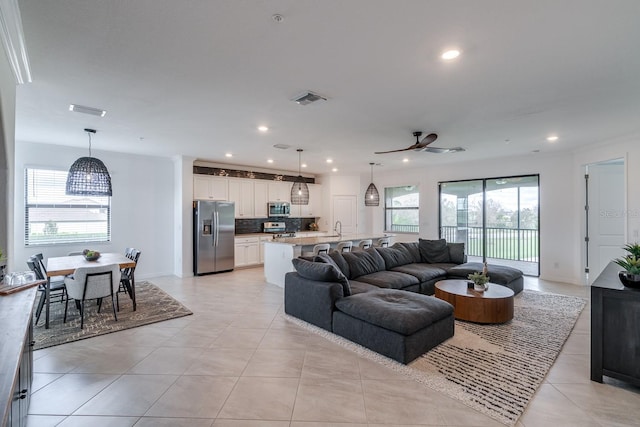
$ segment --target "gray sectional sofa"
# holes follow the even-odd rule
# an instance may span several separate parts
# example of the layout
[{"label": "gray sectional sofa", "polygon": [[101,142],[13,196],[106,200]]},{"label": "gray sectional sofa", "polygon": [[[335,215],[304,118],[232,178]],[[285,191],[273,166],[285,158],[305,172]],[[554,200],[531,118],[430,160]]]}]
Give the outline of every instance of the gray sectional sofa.
[{"label": "gray sectional sofa", "polygon": [[[403,363],[409,362],[452,336],[454,327],[453,308],[450,304],[433,297],[436,282],[448,278],[465,278],[470,273],[482,270],[482,263],[465,263],[464,244],[448,243],[443,240],[419,240],[419,242],[398,243],[386,248],[371,248],[366,250],[341,253],[336,252],[311,258],[300,258],[292,260],[296,271],[285,275],[285,313],[332,332]],[[523,288],[522,272],[512,268],[489,265],[489,275],[492,282],[508,286],[518,294]]]}]

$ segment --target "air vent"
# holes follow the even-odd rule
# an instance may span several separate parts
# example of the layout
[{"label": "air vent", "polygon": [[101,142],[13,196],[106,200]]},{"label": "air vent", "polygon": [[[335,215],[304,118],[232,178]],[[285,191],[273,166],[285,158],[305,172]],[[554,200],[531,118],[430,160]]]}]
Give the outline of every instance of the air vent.
[{"label": "air vent", "polygon": [[274,148],[283,149],[287,149],[291,147],[290,145],[282,144],[277,144],[273,145]]},{"label": "air vent", "polygon": [[100,117],[104,117],[106,115],[106,111],[101,109],[74,104],[70,104],[69,108],[69,112],[70,111],[87,114]]},{"label": "air vent", "polygon": [[323,97],[322,96],[317,94],[310,91],[306,92],[301,94],[293,98],[292,100],[301,105],[307,105],[317,101],[323,100],[323,101],[327,99]]}]

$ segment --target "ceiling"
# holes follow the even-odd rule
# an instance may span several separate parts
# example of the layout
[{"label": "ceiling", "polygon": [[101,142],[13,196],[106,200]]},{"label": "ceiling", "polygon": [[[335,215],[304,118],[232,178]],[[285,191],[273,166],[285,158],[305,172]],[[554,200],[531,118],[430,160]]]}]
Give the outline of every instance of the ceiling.
[{"label": "ceiling", "polygon": [[[306,173],[369,172],[369,162],[382,163],[385,170],[512,155],[534,155],[608,141],[640,137],[640,0],[437,1],[425,0],[179,0],[93,1],[79,0],[19,0],[33,80],[17,89],[16,140],[76,146],[81,154],[87,148],[86,127],[94,128],[93,149],[164,156],[185,155],[209,161],[294,171],[298,169],[297,148],[302,148]],[[463,146],[466,152],[443,154],[408,151],[377,156],[374,151],[400,149],[415,143],[412,131],[437,132],[435,147]],[[290,100],[309,89],[328,99],[304,107]],[[108,110],[103,118],[68,111],[71,103]],[[439,54],[453,46],[463,53],[455,60],[443,61]],[[290,145],[288,150],[274,148],[275,143]],[[256,129],[260,124],[270,127],[264,134]],[[552,134],[559,137],[553,144],[545,139]],[[282,14],[281,23],[271,17]]]}]

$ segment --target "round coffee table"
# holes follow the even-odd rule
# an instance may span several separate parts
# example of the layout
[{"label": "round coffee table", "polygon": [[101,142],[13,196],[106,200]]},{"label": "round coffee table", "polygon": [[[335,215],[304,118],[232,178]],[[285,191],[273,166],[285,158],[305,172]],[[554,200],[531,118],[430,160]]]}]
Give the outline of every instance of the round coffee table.
[{"label": "round coffee table", "polygon": [[435,283],[435,296],[438,298],[448,302],[454,306],[454,316],[456,319],[480,323],[505,323],[513,318],[514,308],[514,292],[510,289],[504,286],[492,283],[489,284],[488,289],[483,292],[476,291],[468,287],[466,280],[442,280]]}]

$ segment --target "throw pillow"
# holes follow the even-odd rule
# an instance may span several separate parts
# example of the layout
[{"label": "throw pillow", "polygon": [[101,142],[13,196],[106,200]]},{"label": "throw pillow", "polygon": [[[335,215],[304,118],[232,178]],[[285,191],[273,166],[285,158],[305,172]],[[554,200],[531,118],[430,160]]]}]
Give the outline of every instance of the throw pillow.
[{"label": "throw pillow", "polygon": [[431,240],[419,239],[419,249],[422,262],[429,263],[450,263],[449,251],[445,239]]},{"label": "throw pillow", "polygon": [[346,252],[342,254],[349,266],[349,270],[353,279],[357,279],[360,276],[386,270],[385,261],[375,248],[370,248],[363,251],[358,251]]},{"label": "throw pillow", "polygon": [[344,296],[350,296],[351,292],[348,280],[334,265],[322,262],[313,262],[298,258],[294,258],[292,261],[294,267],[300,276],[309,280],[329,282],[339,282],[342,286]]},{"label": "throw pillow", "polygon": [[413,263],[413,258],[408,250],[401,246],[396,247],[395,245],[392,247],[380,248],[376,248],[379,254],[381,255],[385,262],[386,269],[390,270],[395,267]]},{"label": "throw pillow", "polygon": [[464,243],[447,243],[449,254],[450,262],[457,264],[464,264]]}]

